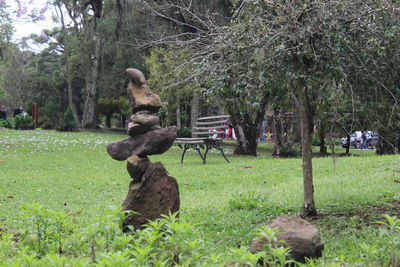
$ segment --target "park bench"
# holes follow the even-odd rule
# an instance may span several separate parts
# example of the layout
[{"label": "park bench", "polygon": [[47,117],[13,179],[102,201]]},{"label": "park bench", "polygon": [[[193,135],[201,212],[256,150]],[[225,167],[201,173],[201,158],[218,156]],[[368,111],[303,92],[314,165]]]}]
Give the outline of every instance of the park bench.
[{"label": "park bench", "polygon": [[[202,117],[198,118],[195,126],[192,130],[192,138],[177,138],[174,143],[184,150],[183,151],[181,159],[181,163],[183,163],[184,157],[187,150],[191,148],[198,152],[199,155],[203,161],[204,165],[206,162],[207,153],[213,148],[219,150],[227,162],[229,162],[221,146],[223,139],[225,130],[228,124],[229,115],[219,115],[221,116]],[[205,149],[204,155],[201,151],[201,149]]]}]

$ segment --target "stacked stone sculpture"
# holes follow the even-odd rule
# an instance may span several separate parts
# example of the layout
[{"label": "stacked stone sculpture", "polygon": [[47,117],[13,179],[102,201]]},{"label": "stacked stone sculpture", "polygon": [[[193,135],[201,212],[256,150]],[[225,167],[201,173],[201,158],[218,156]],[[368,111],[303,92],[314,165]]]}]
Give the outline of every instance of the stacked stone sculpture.
[{"label": "stacked stone sculpture", "polygon": [[128,94],[131,100],[132,112],[131,121],[128,125],[128,130],[129,138],[116,142],[107,145],[107,151],[112,158],[120,161],[127,160],[127,169],[132,179],[129,186],[128,194],[123,204],[123,210],[135,212],[125,218],[124,226],[132,225],[135,229],[141,229],[150,220],[154,220],[161,217],[162,214],[167,215],[178,211],[180,206],[179,192],[178,185],[175,179],[169,175],[161,162],[151,163],[147,156],[157,154],[161,154],[168,150],[172,145],[176,137],[176,127],[161,128],[159,125],[159,118],[156,114],[162,106],[161,100],[158,95],[153,93],[145,83],[146,81],[143,74],[140,70],[129,68],[126,71],[130,79],[128,86]]}]

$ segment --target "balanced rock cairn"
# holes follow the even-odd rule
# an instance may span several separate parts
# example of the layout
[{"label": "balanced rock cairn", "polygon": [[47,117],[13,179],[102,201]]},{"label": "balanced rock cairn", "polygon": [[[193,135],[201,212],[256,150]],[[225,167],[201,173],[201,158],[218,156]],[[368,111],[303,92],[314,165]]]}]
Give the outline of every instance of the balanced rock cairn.
[{"label": "balanced rock cairn", "polygon": [[148,155],[161,154],[167,151],[172,145],[176,137],[176,127],[161,128],[159,125],[159,118],[156,114],[162,106],[159,96],[151,91],[149,87],[145,84],[146,80],[143,74],[140,70],[129,68],[126,71],[130,78],[128,89],[128,94],[131,100],[132,112],[131,121],[128,125],[128,130],[129,138],[116,142],[107,145],[107,151],[112,158],[121,161],[126,159],[128,172],[132,178],[127,196],[123,204],[123,210],[135,212],[127,217],[124,222],[124,226],[132,225],[135,229],[141,229],[150,220],[154,220],[160,218],[162,214],[167,215],[178,211],[180,207],[179,191],[177,181],[169,175],[161,162],[152,163],[147,157]]}]

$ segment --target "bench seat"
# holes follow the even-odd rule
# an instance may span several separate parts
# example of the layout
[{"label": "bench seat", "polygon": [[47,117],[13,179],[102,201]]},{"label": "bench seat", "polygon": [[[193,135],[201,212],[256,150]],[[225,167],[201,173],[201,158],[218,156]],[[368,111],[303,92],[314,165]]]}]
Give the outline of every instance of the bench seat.
[{"label": "bench seat", "polygon": [[[230,115],[219,115],[221,116],[202,117],[197,120],[195,127],[193,127],[192,136],[191,138],[176,138],[174,142],[176,144],[183,149],[183,151],[181,159],[181,163],[183,163],[184,157],[187,150],[191,148],[198,152],[199,155],[202,159],[204,165],[206,162],[207,152],[213,148],[219,150],[227,162],[229,162],[221,146],[223,138],[218,137],[219,134],[224,133],[224,130],[228,127],[227,124]],[[205,149],[204,156],[201,149]]]}]

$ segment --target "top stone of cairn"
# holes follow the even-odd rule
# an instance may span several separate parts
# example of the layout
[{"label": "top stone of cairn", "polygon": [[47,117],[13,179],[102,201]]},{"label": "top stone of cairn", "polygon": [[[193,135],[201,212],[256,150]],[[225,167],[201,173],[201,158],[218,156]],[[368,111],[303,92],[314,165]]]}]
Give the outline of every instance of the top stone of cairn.
[{"label": "top stone of cairn", "polygon": [[130,78],[130,81],[127,89],[129,97],[131,101],[132,111],[133,114],[139,111],[143,110],[147,110],[155,114],[162,106],[162,104],[159,96],[151,91],[149,87],[145,84],[146,80],[143,74],[140,70],[132,68],[127,68],[126,72]]}]

